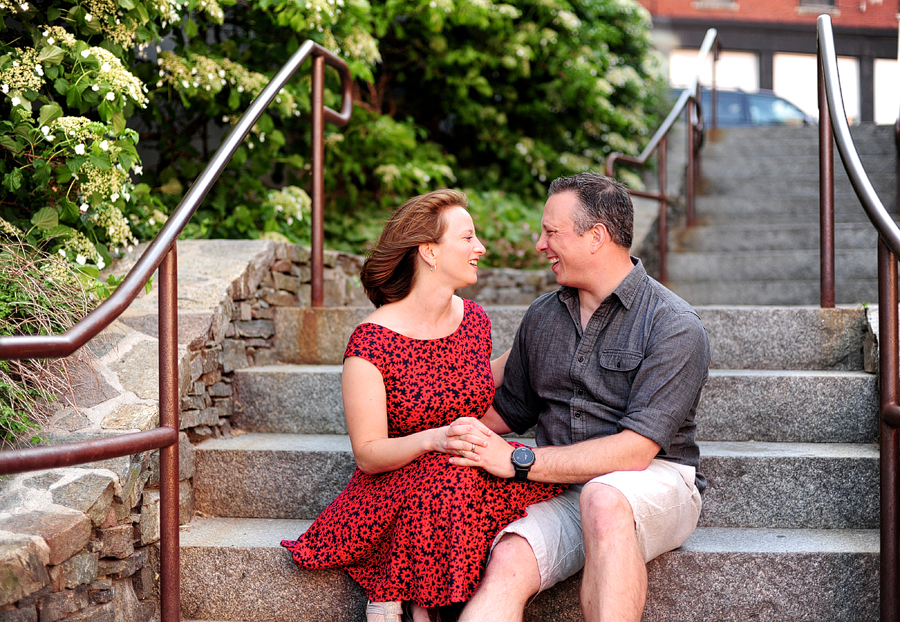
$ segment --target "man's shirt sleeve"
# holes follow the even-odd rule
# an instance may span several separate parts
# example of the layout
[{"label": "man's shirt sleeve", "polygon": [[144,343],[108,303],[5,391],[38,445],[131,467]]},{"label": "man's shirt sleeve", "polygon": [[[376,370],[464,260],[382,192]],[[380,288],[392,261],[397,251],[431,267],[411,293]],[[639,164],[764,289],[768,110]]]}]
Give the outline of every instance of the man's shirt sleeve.
[{"label": "man's shirt sleeve", "polygon": [[664,454],[668,452],[674,439],[696,408],[701,390],[707,379],[710,358],[708,336],[698,316],[693,311],[681,311],[676,314],[652,335],[638,373],[634,380],[625,415],[618,423],[619,430],[629,429],[657,443]]}]

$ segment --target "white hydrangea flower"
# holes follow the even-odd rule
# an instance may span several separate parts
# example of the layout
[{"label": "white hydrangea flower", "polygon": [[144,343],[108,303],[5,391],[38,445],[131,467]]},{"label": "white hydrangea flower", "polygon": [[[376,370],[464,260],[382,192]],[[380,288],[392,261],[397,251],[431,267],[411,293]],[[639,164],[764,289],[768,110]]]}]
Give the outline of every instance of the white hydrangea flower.
[{"label": "white hydrangea flower", "polygon": [[103,151],[107,151],[109,148],[109,144],[107,140],[104,140],[100,143],[100,147]]},{"label": "white hydrangea flower", "polygon": [[83,144],[79,144],[74,147],[74,151],[75,151],[77,155],[84,155],[85,153],[85,145]]}]

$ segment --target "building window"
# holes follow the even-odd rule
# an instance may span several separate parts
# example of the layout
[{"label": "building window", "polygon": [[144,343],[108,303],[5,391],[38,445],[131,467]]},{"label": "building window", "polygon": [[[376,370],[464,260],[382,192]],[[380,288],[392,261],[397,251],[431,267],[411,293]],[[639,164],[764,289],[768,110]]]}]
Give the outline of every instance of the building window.
[{"label": "building window", "polygon": [[716,10],[739,11],[739,5],[737,0],[694,0],[692,3],[692,8],[696,10]]},{"label": "building window", "polygon": [[840,15],[836,0],[799,0],[796,12],[799,14],[811,14],[826,13],[832,15]]}]

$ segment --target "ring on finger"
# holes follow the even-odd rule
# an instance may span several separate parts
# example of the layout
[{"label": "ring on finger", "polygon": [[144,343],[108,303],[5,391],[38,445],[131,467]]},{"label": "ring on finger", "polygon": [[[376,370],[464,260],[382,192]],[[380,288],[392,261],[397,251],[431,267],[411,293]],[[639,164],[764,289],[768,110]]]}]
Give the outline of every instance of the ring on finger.
[{"label": "ring on finger", "polygon": [[475,443],[472,443],[471,453],[475,453],[476,449],[476,447]]}]

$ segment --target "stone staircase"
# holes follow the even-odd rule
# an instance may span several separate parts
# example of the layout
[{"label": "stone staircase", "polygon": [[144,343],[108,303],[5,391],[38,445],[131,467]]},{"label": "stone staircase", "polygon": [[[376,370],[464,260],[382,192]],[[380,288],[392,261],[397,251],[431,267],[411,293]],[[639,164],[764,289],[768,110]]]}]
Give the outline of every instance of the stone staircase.
[{"label": "stone staircase", "polygon": [[[703,177],[695,205],[696,227],[673,230],[669,241],[668,286],[694,305],[724,304],[785,305],[820,304],[818,131],[817,127],[723,128],[704,146]],[[877,303],[877,237],[851,187],[835,149],[836,297],[838,304]],[[862,161],[879,197],[890,212],[896,213],[896,151],[892,126],[856,125],[851,131]]]},{"label": "stone staircase", "polygon": [[[703,470],[709,481],[699,528],[684,546],[649,563],[650,590],[644,620],[674,622],[768,620],[859,622],[878,619],[879,579],[877,400],[875,375],[867,373],[863,345],[870,334],[865,308],[697,307],[711,338],[713,369],[697,415]],[[340,401],[340,359],[347,337],[366,309],[318,310],[279,309],[274,319],[284,361],[304,361],[303,351],[315,354],[314,364],[285,364],[236,370],[233,391],[244,434],[200,443],[196,448],[195,504],[201,516],[182,529],[182,616],[187,620],[262,622],[363,622],[365,595],[341,571],[300,572],[278,542],[298,536],[344,486],[354,466]],[[577,576],[539,596],[526,612],[526,620],[581,621]],[[489,307],[496,353],[508,348],[524,307]]]}]

